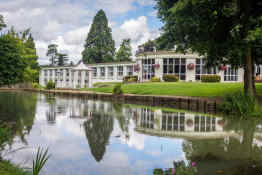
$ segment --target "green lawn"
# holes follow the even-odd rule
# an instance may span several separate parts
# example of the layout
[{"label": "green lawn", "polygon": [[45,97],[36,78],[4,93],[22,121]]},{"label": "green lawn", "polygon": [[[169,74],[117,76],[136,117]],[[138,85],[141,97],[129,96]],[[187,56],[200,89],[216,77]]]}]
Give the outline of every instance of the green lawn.
[{"label": "green lawn", "polygon": [[11,164],[10,162],[1,160],[0,163],[0,174],[3,175],[31,175],[31,173],[25,171],[18,167]]},{"label": "green lawn", "polygon": [[[159,95],[180,96],[204,97],[221,97],[234,92],[239,91],[243,89],[243,84],[241,83],[192,83],[188,82],[168,83],[163,82],[159,83],[149,83],[127,84],[123,84],[122,87],[124,93],[132,94],[147,95]],[[97,92],[112,93],[112,92],[114,85],[113,83],[107,85],[104,82],[104,86],[87,89],[84,90],[87,90]],[[262,85],[261,83],[256,85],[258,95],[262,95]]]}]

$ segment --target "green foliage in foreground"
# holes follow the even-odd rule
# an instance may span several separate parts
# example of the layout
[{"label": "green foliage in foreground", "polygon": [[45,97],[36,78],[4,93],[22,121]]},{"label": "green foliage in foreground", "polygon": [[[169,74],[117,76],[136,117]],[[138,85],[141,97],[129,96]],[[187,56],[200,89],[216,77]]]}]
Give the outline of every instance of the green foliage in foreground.
[{"label": "green foliage in foreground", "polygon": [[24,170],[19,167],[13,165],[8,161],[1,160],[0,163],[0,174],[3,175],[31,175],[31,173],[29,172],[24,171]]},{"label": "green foliage in foreground", "polygon": [[32,171],[33,175],[39,175],[41,170],[46,163],[49,158],[50,158],[50,155],[48,153],[48,149],[44,150],[40,148],[38,148],[36,157],[33,162],[33,166]]},{"label": "green foliage in foreground", "polygon": [[[192,82],[194,83],[188,82],[179,82],[173,83],[162,82],[158,83],[149,83],[127,84],[123,84],[122,87],[124,93],[143,95],[158,95],[179,96],[202,97],[225,97],[226,95],[234,93],[243,90],[243,84],[241,83],[200,83]],[[110,85],[106,86],[102,86],[104,87],[86,89],[84,90],[88,90],[96,92],[111,93],[113,92],[113,85]],[[262,95],[262,84],[256,84],[257,92],[258,95]],[[104,85],[106,84],[105,82]]]}]

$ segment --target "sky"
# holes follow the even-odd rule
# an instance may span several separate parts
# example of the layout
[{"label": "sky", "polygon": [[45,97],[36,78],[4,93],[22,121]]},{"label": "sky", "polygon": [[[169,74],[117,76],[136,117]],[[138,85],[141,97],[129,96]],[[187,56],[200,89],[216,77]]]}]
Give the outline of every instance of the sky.
[{"label": "sky", "polygon": [[116,44],[116,49],[118,49],[122,40],[126,38],[130,38],[133,51],[135,53],[137,46],[144,43],[150,39],[154,39],[160,35],[160,29],[162,24],[156,16],[155,4],[154,0],[0,0],[0,14],[2,14],[8,27],[14,26],[17,31],[22,31],[30,27],[36,43],[37,52],[39,56],[39,63],[43,65],[49,63],[48,59],[46,55],[48,45],[52,43],[58,44],[58,48],[59,52],[68,54],[70,59],[76,63],[78,61],[82,58],[81,53],[93,19],[98,10],[103,9],[108,17],[109,25],[112,29],[113,38]]}]

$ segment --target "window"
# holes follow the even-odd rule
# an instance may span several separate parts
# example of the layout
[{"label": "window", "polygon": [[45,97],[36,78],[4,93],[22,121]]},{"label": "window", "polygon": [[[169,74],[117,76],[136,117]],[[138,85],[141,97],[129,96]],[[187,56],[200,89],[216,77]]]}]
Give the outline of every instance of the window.
[{"label": "window", "polygon": [[123,66],[118,66],[117,69],[118,75],[117,73],[118,77],[122,77],[123,75]]},{"label": "window", "polygon": [[66,69],[66,75],[68,78],[69,74],[69,69]]},{"label": "window", "polygon": [[97,76],[97,68],[95,67],[92,68],[93,77],[96,78]]},{"label": "window", "polygon": [[224,81],[238,81],[238,69],[233,68],[229,67],[226,67],[228,68],[224,71]]},{"label": "window", "polygon": [[59,70],[55,69],[55,76],[58,76],[58,71]]},{"label": "window", "polygon": [[44,70],[44,76],[48,76],[47,71],[48,70]]},{"label": "window", "polygon": [[206,67],[205,63],[206,65],[206,63],[204,59],[196,59],[195,77],[196,80],[201,80],[201,75],[216,74],[216,72],[217,72],[215,67],[207,68]]},{"label": "window", "polygon": [[105,67],[101,67],[100,70],[100,76],[104,78],[105,76]]},{"label": "window", "polygon": [[114,74],[114,67],[108,67],[108,76],[111,78],[113,78]]},{"label": "window", "polygon": [[133,74],[133,66],[127,66],[127,74],[128,76],[132,76]]},{"label": "window", "polygon": [[184,58],[170,58],[168,59],[166,58],[162,61],[164,62],[163,71],[164,74],[174,74],[178,76],[180,80],[186,80],[186,59]]},{"label": "window", "polygon": [[142,71],[143,79],[148,80],[149,80],[153,77],[155,76],[155,70],[153,65],[155,64],[155,59],[143,59],[142,62]]},{"label": "window", "polygon": [[49,70],[49,75],[52,76],[52,74],[53,70]]},{"label": "window", "polygon": [[63,77],[64,70],[62,68],[60,71],[60,76]]}]

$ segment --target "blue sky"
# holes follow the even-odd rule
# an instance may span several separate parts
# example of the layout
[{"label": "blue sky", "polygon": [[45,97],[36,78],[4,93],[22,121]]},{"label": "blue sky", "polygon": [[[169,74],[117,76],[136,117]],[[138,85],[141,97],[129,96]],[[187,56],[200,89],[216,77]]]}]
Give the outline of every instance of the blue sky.
[{"label": "blue sky", "polygon": [[69,54],[70,58],[75,62],[81,59],[81,53],[83,49],[84,41],[86,38],[94,16],[99,9],[103,9],[107,14],[110,26],[112,30],[113,37],[116,43],[116,48],[118,48],[122,39],[127,38],[131,38],[132,42],[133,53],[134,53],[138,45],[142,44],[149,39],[153,39],[160,35],[160,31],[159,30],[162,25],[160,21],[156,16],[156,11],[154,8],[155,3],[154,0],[36,0],[0,0],[0,11],[9,27],[13,26],[20,31],[30,27],[35,38],[40,64],[47,64],[49,59],[45,56],[48,44],[55,43],[59,45],[59,51],[65,53]]}]

